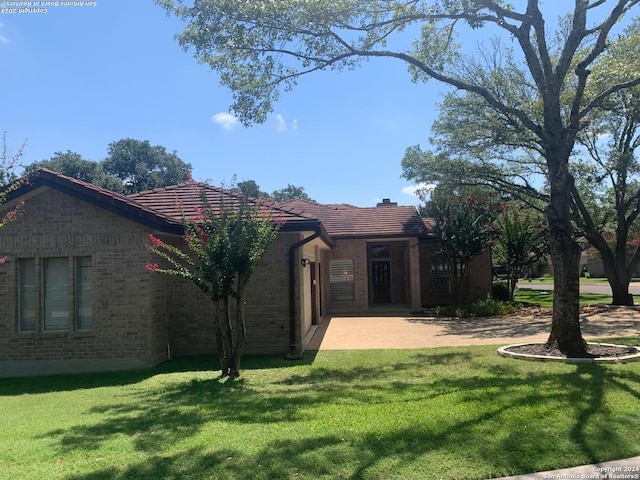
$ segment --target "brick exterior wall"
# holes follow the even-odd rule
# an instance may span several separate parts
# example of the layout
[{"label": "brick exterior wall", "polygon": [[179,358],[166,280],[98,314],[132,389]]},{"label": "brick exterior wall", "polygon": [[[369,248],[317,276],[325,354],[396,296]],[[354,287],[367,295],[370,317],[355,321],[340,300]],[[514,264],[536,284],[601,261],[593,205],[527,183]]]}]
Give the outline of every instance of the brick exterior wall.
[{"label": "brick exterior wall", "polygon": [[[142,225],[53,189],[43,187],[29,194],[17,220],[0,229],[0,256],[7,256],[7,262],[0,265],[0,376],[144,368],[157,364],[172,356],[215,353],[213,318],[215,307],[212,301],[186,279],[146,271],[145,264],[162,262],[148,248],[150,232],[174,244],[183,246],[181,237],[159,234]],[[314,262],[319,281],[320,313],[363,312],[370,308],[369,256],[367,239],[338,240],[333,250],[322,250],[326,247],[317,239],[294,252],[295,283],[294,296],[296,328],[294,354],[303,351],[312,328],[311,265],[302,268],[301,258]],[[88,331],[43,332],[40,311],[36,310],[36,327],[34,332],[20,332],[18,322],[18,267],[20,258],[35,258],[37,285],[41,285],[40,266],[43,259],[55,257],[92,257],[92,328]],[[247,353],[290,353],[289,271],[288,256],[291,245],[310,236],[311,232],[280,232],[257,268],[246,289]],[[419,304],[450,303],[450,297],[439,298],[431,294],[429,256],[438,248],[437,243],[417,245],[417,238],[374,241],[391,246],[392,304],[415,308]],[[355,280],[354,301],[336,301],[331,299],[330,260],[352,260]],[[491,291],[491,258],[488,252],[473,261],[470,270],[470,291],[474,299],[485,298]],[[41,293],[37,287],[36,298],[41,299]]]},{"label": "brick exterior wall", "polygon": [[[288,252],[289,246],[301,238],[299,233],[279,233],[277,238],[270,247],[247,285],[245,313],[247,333],[245,353],[287,353],[289,345],[289,313]],[[212,301],[187,280],[177,277],[167,277],[167,306],[172,352],[174,356],[215,353],[214,321],[215,307]],[[296,303],[299,312],[299,297]]]},{"label": "brick exterior wall", "polygon": [[[150,366],[166,359],[167,328],[163,310],[159,308],[164,291],[162,282],[146,272],[145,265],[153,260],[147,249],[148,231],[140,225],[52,189],[41,188],[29,196],[17,220],[0,229],[0,252],[7,257],[7,262],[0,266],[0,375],[25,374],[44,372],[121,369]],[[40,323],[40,315],[37,309],[35,332],[19,332],[18,319],[18,258],[35,258],[39,260],[52,257],[71,257],[90,256],[92,260],[93,318],[91,331],[76,331],[72,328],[63,333],[44,332]],[[36,278],[39,279],[39,261],[36,261]],[[40,292],[36,291],[36,298],[40,298]]]},{"label": "brick exterior wall", "polygon": [[[321,279],[323,287],[323,304],[322,309],[328,313],[366,311],[369,306],[367,247],[365,240],[337,240],[334,248],[330,251],[323,252],[322,261],[324,266]],[[353,260],[353,266],[355,285],[354,300],[343,300],[335,301],[331,299],[330,268],[330,264],[332,260]]]},{"label": "brick exterior wall", "polygon": [[[0,376],[143,368],[157,364],[172,356],[216,353],[213,327],[214,303],[186,279],[145,271],[146,263],[161,263],[161,259],[148,251],[150,229],[53,189],[43,188],[28,198],[18,220],[0,229],[0,252],[9,258],[0,267]],[[35,332],[20,332],[18,325],[18,258],[39,259],[61,257],[91,256],[92,262],[93,320],[91,331],[43,332],[38,318]],[[287,353],[290,347],[288,250],[291,245],[303,238],[301,233],[279,233],[251,278],[246,290],[247,353]],[[297,288],[295,294],[298,342],[301,349],[305,331],[300,325],[310,325],[302,307],[302,288]],[[166,241],[183,246],[181,238],[152,232]],[[296,282],[301,282],[302,268],[299,264],[302,252],[296,252]]]},{"label": "brick exterior wall", "polygon": [[[419,255],[410,249],[417,248],[415,240],[382,239],[378,240],[356,239],[352,240],[337,240],[335,248],[330,251],[323,252],[323,268],[321,281],[323,286],[323,309],[330,313],[364,312],[371,308],[370,261],[368,249],[370,244],[389,245],[389,258],[391,270],[391,305],[412,308],[419,307],[419,285],[420,277],[418,273],[420,268]],[[330,265],[331,260],[353,260],[355,284],[355,300],[331,300]],[[412,294],[416,298],[413,302]]]}]

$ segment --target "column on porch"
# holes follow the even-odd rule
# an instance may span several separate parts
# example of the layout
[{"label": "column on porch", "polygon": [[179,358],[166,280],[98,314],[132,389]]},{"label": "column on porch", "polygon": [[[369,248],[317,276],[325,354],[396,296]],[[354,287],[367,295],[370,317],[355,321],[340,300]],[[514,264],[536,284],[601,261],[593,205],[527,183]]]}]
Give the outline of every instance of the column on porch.
[{"label": "column on porch", "polygon": [[410,302],[411,310],[414,311],[420,310],[422,306],[421,298],[420,267],[420,255],[418,242],[418,238],[411,238],[408,240],[409,248],[409,261],[410,283]]}]

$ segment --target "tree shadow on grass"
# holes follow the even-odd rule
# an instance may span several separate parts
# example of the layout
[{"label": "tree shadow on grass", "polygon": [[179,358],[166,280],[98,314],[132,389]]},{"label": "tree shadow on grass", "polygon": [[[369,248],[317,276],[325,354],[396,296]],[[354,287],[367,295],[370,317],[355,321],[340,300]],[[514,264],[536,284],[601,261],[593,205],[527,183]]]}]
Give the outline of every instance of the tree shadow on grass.
[{"label": "tree shadow on grass", "polygon": [[[143,460],[69,477],[74,479],[175,478],[363,478],[484,478],[568,466],[579,462],[612,460],[598,457],[603,450],[620,459],[640,453],[640,441],[630,442],[620,431],[620,426],[640,423],[640,411],[631,408],[621,412],[607,405],[607,391],[616,389],[632,397],[633,402],[640,400],[640,372],[636,369],[590,365],[541,365],[536,369],[505,359],[486,360],[467,349],[441,353],[420,351],[398,363],[383,361],[377,366],[312,366],[307,373],[291,373],[267,388],[249,381],[229,382],[201,378],[165,385],[161,389],[132,392],[134,402],[96,407],[95,412],[107,415],[99,423],[52,430],[43,436],[62,452],[99,447],[116,434],[130,437]],[[206,430],[223,437],[230,429],[287,424],[290,436],[279,434],[258,441],[252,449],[238,446],[169,448]],[[309,421],[322,423],[328,419],[313,417],[327,405],[342,406],[356,412],[381,404],[389,404],[389,417],[380,420],[393,425],[386,429],[373,424],[353,434],[343,426],[311,428]],[[446,460],[456,466],[457,471],[443,472],[440,465]],[[477,374],[455,374],[457,368],[471,367]],[[548,432],[572,440],[558,445]],[[540,466],[540,458],[562,463]],[[408,427],[406,418],[416,418],[416,424]],[[550,404],[564,411],[549,411]]]},{"label": "tree shadow on grass", "polygon": [[[52,392],[58,392],[130,385],[139,383],[158,375],[170,373],[207,372],[220,373],[220,363],[217,356],[192,356],[173,359],[148,369],[140,370],[42,376],[38,377],[26,377],[0,378],[0,397],[27,394],[36,394]],[[303,364],[313,364],[316,352],[305,353],[302,358],[294,362],[285,360],[283,355],[248,355],[244,357],[241,368],[254,370],[276,368],[285,368]]]}]

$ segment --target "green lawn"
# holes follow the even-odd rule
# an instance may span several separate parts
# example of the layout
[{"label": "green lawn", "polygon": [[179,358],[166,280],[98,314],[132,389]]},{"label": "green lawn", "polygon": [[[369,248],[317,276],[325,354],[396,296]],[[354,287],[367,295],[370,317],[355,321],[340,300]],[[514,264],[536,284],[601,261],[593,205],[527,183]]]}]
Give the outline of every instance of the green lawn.
[{"label": "green lawn", "polygon": [[[623,365],[572,365],[526,362],[498,357],[493,346],[446,349],[308,352],[301,362],[288,362],[275,357],[247,357],[242,380],[220,382],[207,359],[178,360],[145,372],[103,374],[0,380],[0,479],[341,479],[478,479],[538,471],[640,455],[640,363]],[[640,344],[640,336],[615,341]]]},{"label": "green lawn", "polygon": [[[518,288],[515,293],[514,298],[515,301],[538,305],[545,307],[552,307],[553,299],[553,290],[536,290],[524,288]],[[580,305],[601,304],[610,304],[612,301],[612,296],[603,294],[589,293],[582,292],[580,295]]]}]

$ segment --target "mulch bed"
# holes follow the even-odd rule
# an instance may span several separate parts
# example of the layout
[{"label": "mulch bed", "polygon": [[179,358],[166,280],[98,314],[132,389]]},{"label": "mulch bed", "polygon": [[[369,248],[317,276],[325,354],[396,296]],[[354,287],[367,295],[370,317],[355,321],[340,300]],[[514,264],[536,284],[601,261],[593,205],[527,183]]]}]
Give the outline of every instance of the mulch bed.
[{"label": "mulch bed", "polygon": [[[570,358],[615,358],[634,354],[639,351],[634,347],[617,345],[608,345],[589,343],[587,346],[587,355],[571,355]],[[558,358],[566,358],[567,356],[562,353],[557,349],[547,349],[543,343],[534,343],[525,345],[511,346],[507,347],[505,350],[512,353],[534,355]]]},{"label": "mulch bed", "polygon": [[[543,307],[537,306],[525,305],[519,307],[515,314],[518,317],[541,316],[552,316],[552,307]],[[580,307],[580,313],[583,315],[592,315],[610,311],[612,307],[605,305],[586,305]]]}]

